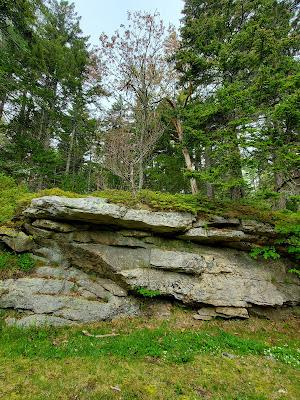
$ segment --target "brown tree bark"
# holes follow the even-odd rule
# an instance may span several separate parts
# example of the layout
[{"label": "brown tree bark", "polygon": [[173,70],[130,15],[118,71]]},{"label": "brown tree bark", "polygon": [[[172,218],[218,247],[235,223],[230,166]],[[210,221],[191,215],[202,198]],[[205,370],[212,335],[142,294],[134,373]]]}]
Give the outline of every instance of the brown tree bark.
[{"label": "brown tree bark", "polygon": [[[194,171],[195,169],[192,159],[188,150],[186,146],[185,145],[182,149],[182,154],[183,154],[187,170],[190,171]],[[172,121],[176,131],[179,142],[182,143],[183,141],[183,130],[182,125],[180,120],[176,118],[175,117]],[[191,190],[192,194],[197,194],[199,191],[197,183],[195,178],[191,177],[190,180]]]},{"label": "brown tree bark", "polygon": [[[239,147],[237,143],[237,137],[235,133],[232,139],[232,157],[231,174],[230,174],[232,178],[243,181],[242,169],[241,156]],[[245,193],[244,194],[244,189],[242,185],[235,185],[230,188],[230,196],[231,200],[239,200],[244,197]]]},{"label": "brown tree bark", "polygon": [[74,144],[75,132],[75,124],[73,128],[73,129],[70,135],[70,138],[69,147],[67,159],[65,173],[67,175],[69,175],[71,162],[71,158]]},{"label": "brown tree bark", "polygon": [[279,210],[281,209],[285,209],[287,201],[286,194],[283,190],[281,193],[280,189],[281,190],[285,182],[284,177],[282,172],[275,172],[274,175],[274,179],[275,191],[278,192],[279,196],[276,200],[274,208]]},{"label": "brown tree bark", "polygon": [[[206,169],[210,168],[212,166],[210,153],[211,149],[209,148],[205,148],[204,154],[205,166]],[[212,183],[211,182],[207,182],[206,185],[206,192],[207,196],[209,199],[213,199],[214,197],[214,187]]]},{"label": "brown tree bark", "polygon": [[5,97],[7,96],[4,96],[0,101],[0,120],[2,119],[4,111],[5,102],[6,98]]}]

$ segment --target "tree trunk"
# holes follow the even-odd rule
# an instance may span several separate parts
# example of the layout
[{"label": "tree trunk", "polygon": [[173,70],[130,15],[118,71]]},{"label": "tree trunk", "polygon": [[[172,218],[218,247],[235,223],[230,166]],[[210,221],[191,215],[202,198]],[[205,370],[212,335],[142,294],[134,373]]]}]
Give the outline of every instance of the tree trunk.
[{"label": "tree trunk", "polygon": [[[231,169],[231,174],[230,174],[232,178],[238,180],[243,181],[242,169],[241,156],[239,147],[237,143],[238,139],[236,134],[235,132],[232,138],[232,148]],[[230,196],[231,200],[239,200],[245,196],[243,185],[238,184],[233,186],[230,189]]]},{"label": "tree trunk", "polygon": [[75,124],[74,127],[71,133],[70,137],[69,148],[68,153],[66,166],[65,173],[67,175],[69,175],[71,162],[71,158],[74,144],[75,130]]},{"label": "tree trunk", "polygon": [[274,175],[275,191],[278,192],[279,196],[276,200],[275,205],[275,209],[279,209],[278,210],[287,208],[286,207],[286,201],[287,203],[286,193],[283,191],[281,191],[285,181],[284,182],[284,177],[282,172],[275,172]]},{"label": "tree trunk", "polygon": [[[21,101],[21,108],[19,114],[17,118],[17,123],[16,136],[21,137],[23,136],[23,131],[26,124],[25,118],[26,118],[27,97],[27,92],[23,92],[22,94]],[[24,156],[24,152],[21,152],[20,154],[21,156],[21,160]]]},{"label": "tree trunk", "polygon": [[144,176],[143,163],[143,159],[141,158],[139,162],[138,169],[139,167],[139,177],[138,190],[141,190],[143,188],[144,180]]},{"label": "tree trunk", "polygon": [[91,177],[92,169],[92,165],[91,161],[92,161],[91,151],[90,150],[89,159],[88,174],[87,191],[88,192],[90,192],[91,186]]},{"label": "tree trunk", "polygon": [[1,120],[3,116],[5,103],[6,97],[5,95],[0,101],[0,120]]},{"label": "tree trunk", "polygon": [[[205,168],[208,169],[212,166],[210,154],[211,149],[207,148],[205,148],[204,154],[205,164]],[[207,196],[209,199],[213,199],[214,197],[214,187],[212,183],[208,182],[206,182],[206,192]]]},{"label": "tree trunk", "polygon": [[244,197],[244,191],[242,187],[240,186],[235,186],[230,189],[230,196],[231,200],[236,201],[237,201]]},{"label": "tree trunk", "polygon": [[134,196],[136,195],[136,188],[134,176],[134,167],[132,163],[130,166],[130,180],[131,190]]},{"label": "tree trunk", "polygon": [[53,94],[53,98],[51,102],[47,101],[46,105],[43,108],[40,129],[40,140],[42,140],[45,149],[50,148],[51,138],[51,130],[53,123],[53,118],[52,114],[56,104],[57,98],[57,89],[58,83],[55,78],[53,81],[49,76],[46,80],[45,87]]},{"label": "tree trunk", "polygon": [[[192,159],[188,150],[185,146],[182,149],[182,154],[183,154],[187,170],[190,171],[194,171],[195,167],[192,161]],[[179,142],[182,143],[183,141],[183,131],[181,122],[180,122],[177,118],[173,120],[174,127],[175,127]],[[191,190],[192,194],[197,194],[199,190],[197,184],[196,179],[192,177],[190,180]]]}]

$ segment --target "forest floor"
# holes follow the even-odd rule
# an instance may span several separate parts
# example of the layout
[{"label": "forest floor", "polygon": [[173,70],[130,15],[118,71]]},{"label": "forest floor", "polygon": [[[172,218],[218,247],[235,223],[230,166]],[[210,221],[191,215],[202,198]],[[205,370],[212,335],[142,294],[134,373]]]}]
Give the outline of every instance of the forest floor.
[{"label": "forest floor", "polygon": [[[6,314],[1,315],[0,336],[0,399],[11,400],[150,400],[188,400],[209,399],[232,400],[299,400],[300,393],[300,319],[290,318],[284,321],[271,321],[254,318],[244,321],[235,320],[227,321],[211,321],[205,322],[193,320],[191,312],[176,306],[169,319],[165,320],[140,318],[124,319],[81,327],[30,329],[19,329],[5,326],[3,321]],[[101,337],[87,336],[112,333],[116,336]]]}]

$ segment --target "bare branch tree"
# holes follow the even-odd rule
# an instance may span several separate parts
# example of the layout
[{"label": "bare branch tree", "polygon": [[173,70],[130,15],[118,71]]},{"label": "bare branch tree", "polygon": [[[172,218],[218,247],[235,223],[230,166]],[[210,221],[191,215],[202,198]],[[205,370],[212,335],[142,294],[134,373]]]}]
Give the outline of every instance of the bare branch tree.
[{"label": "bare branch tree", "polygon": [[[156,110],[159,102],[170,91],[169,86],[175,82],[170,78],[171,74],[168,59],[168,40],[173,31],[172,27],[166,28],[157,13],[151,14],[144,12],[128,13],[128,26],[121,25],[120,31],[116,31],[114,36],[110,38],[103,33],[100,37],[100,47],[98,51],[103,67],[103,77],[109,90],[116,99],[121,97],[128,110],[127,119],[130,126],[129,133],[125,127],[120,131],[107,134],[104,140],[109,142],[106,146],[108,165],[115,170],[115,174],[128,181],[128,172],[131,167],[131,188],[142,189],[144,181],[144,170],[146,159],[153,150],[163,131],[160,121],[160,117]],[[121,162],[113,156],[113,152],[119,155]],[[112,166],[112,159],[114,159],[118,166]],[[138,181],[136,177],[136,171],[138,171]],[[112,142],[116,147],[113,151]],[[122,145],[124,139],[123,149],[119,149]],[[124,167],[127,172],[124,177]]]},{"label": "bare branch tree", "polygon": [[146,160],[153,151],[154,148],[158,139],[161,136],[163,128],[154,112],[151,116],[151,129],[142,139],[139,133],[129,128],[131,126],[112,129],[105,133],[104,150],[104,166],[127,183],[133,193],[136,193],[137,189],[140,189],[140,170],[142,162]]}]

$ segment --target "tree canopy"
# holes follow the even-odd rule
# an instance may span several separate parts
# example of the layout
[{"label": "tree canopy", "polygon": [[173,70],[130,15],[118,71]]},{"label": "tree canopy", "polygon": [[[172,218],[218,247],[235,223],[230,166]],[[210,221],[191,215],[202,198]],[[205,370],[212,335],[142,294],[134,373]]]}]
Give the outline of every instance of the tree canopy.
[{"label": "tree canopy", "polygon": [[112,37],[102,32],[97,48],[91,48],[88,37],[83,34],[74,5],[64,0],[2,0],[0,4],[0,160],[1,171],[34,190],[54,187],[86,193],[98,189],[129,189],[135,193],[143,188],[174,193],[192,193],[212,200],[225,199],[237,201],[244,199],[266,200],[275,208],[296,208],[299,198],[300,56],[299,5],[297,0],[185,0],[181,27],[178,33],[173,26],[166,26],[158,14],[139,11],[128,13],[128,22],[118,28]]}]

